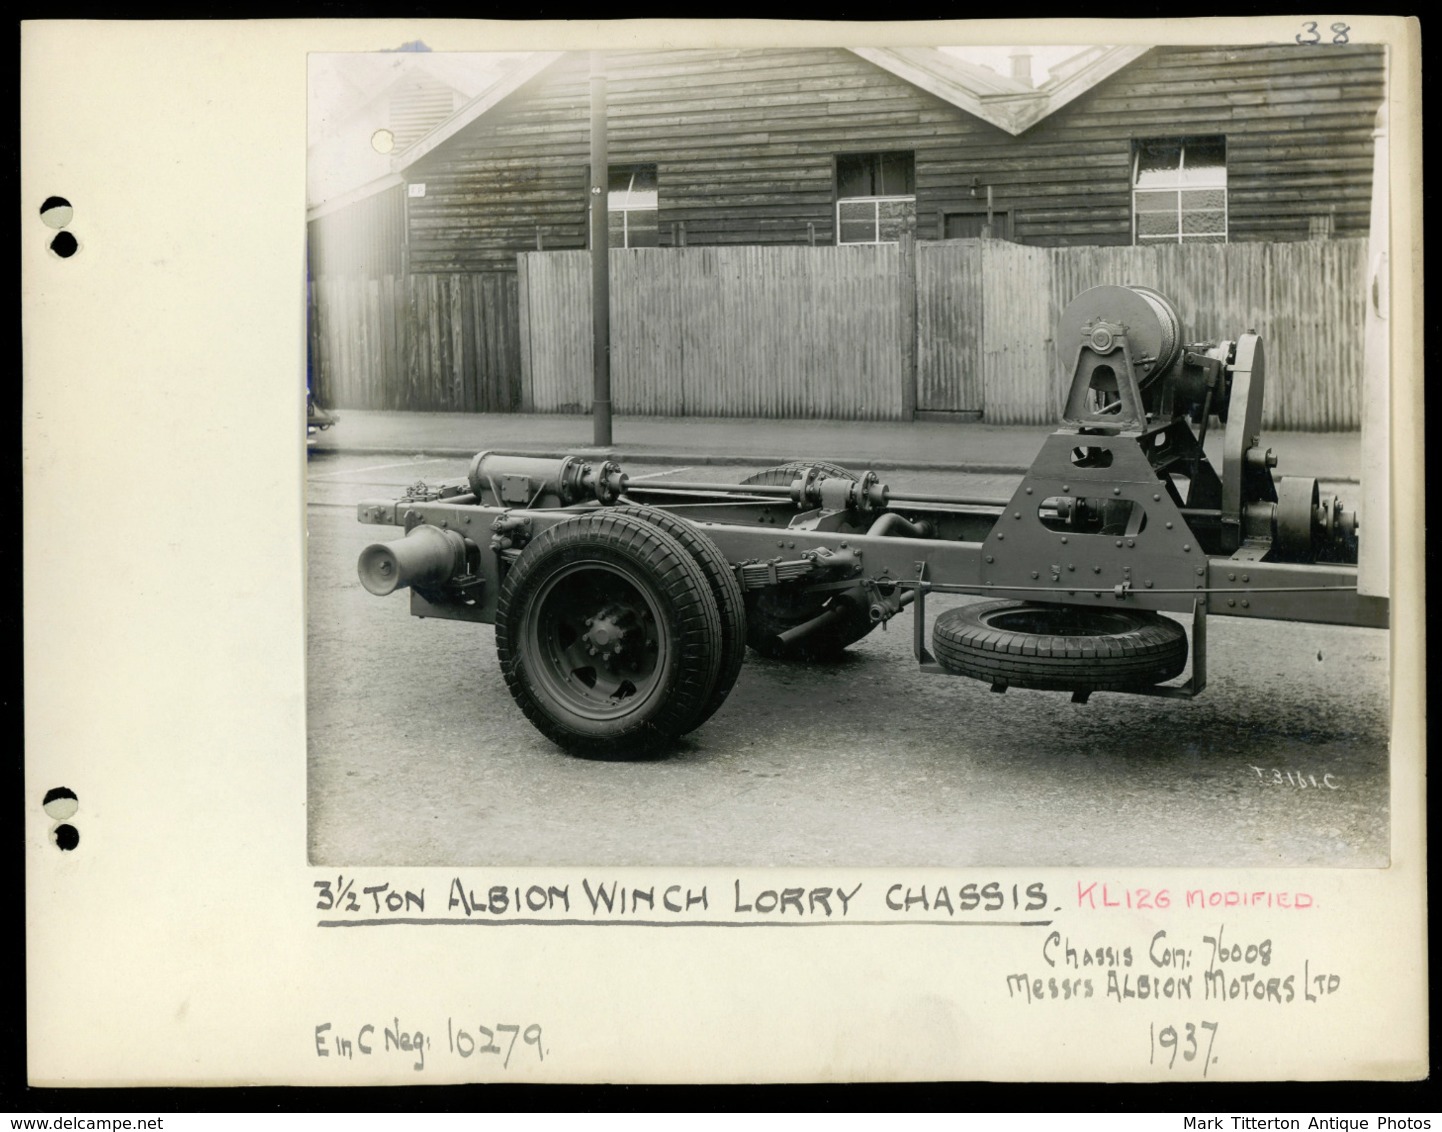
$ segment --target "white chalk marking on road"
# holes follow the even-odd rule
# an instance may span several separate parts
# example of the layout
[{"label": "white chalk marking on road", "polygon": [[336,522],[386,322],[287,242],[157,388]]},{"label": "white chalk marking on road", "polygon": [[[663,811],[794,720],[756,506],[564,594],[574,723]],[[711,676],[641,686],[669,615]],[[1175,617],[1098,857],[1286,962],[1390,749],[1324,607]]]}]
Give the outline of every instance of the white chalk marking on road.
[{"label": "white chalk marking on road", "polygon": [[629,479],[634,481],[655,478],[661,476],[676,474],[686,471],[693,470],[689,467],[681,467],[638,476],[630,476]]},{"label": "white chalk marking on road", "polygon": [[410,461],[371,466],[332,473],[325,473],[308,477],[313,480],[331,479],[341,476],[347,476],[372,471],[423,465],[428,463],[447,462],[448,458],[429,458],[427,459]]}]

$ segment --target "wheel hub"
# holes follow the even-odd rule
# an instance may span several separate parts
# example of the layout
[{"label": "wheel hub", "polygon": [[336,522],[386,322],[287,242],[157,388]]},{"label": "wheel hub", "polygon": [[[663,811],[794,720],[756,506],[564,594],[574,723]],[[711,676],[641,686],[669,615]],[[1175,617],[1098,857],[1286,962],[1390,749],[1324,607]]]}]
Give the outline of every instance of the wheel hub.
[{"label": "wheel hub", "polygon": [[615,661],[628,651],[638,622],[636,610],[615,603],[607,606],[597,614],[586,618],[587,631],[581,636],[590,655],[609,661]]}]

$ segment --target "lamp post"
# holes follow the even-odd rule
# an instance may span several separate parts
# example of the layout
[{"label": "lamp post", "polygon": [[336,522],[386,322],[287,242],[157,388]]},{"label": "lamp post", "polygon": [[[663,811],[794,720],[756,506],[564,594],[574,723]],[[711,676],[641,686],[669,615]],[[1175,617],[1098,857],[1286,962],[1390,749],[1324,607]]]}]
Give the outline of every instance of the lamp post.
[{"label": "lamp post", "polygon": [[610,374],[608,179],[606,112],[606,80],[599,51],[591,54],[590,87],[591,107],[590,140],[590,184],[589,191],[592,285],[593,351],[593,442],[598,449],[612,445]]}]

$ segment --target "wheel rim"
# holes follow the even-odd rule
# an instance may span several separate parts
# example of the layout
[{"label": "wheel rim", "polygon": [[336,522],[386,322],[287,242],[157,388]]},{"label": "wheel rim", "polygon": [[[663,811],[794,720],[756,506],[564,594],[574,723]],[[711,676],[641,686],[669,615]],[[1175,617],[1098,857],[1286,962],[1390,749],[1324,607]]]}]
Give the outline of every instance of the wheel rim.
[{"label": "wheel rim", "polygon": [[1133,618],[1121,613],[1080,607],[1058,606],[1035,606],[1026,608],[996,611],[983,617],[987,627],[1010,632],[1049,636],[1098,636],[1122,634],[1134,630],[1138,625]]},{"label": "wheel rim", "polygon": [[616,564],[594,561],[573,563],[549,578],[540,588],[528,609],[522,638],[536,678],[559,705],[586,720],[615,720],[642,709],[661,690],[671,654],[659,603],[638,573]]}]

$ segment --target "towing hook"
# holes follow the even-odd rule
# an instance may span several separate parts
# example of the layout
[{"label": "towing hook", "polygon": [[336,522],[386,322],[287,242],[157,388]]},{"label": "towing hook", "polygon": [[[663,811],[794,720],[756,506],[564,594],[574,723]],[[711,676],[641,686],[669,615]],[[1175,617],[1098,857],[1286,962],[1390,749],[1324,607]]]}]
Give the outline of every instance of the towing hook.
[{"label": "towing hook", "polygon": [[897,589],[889,594],[878,594],[869,606],[868,612],[871,622],[884,624],[915,600],[916,593],[914,589],[903,590]]}]

